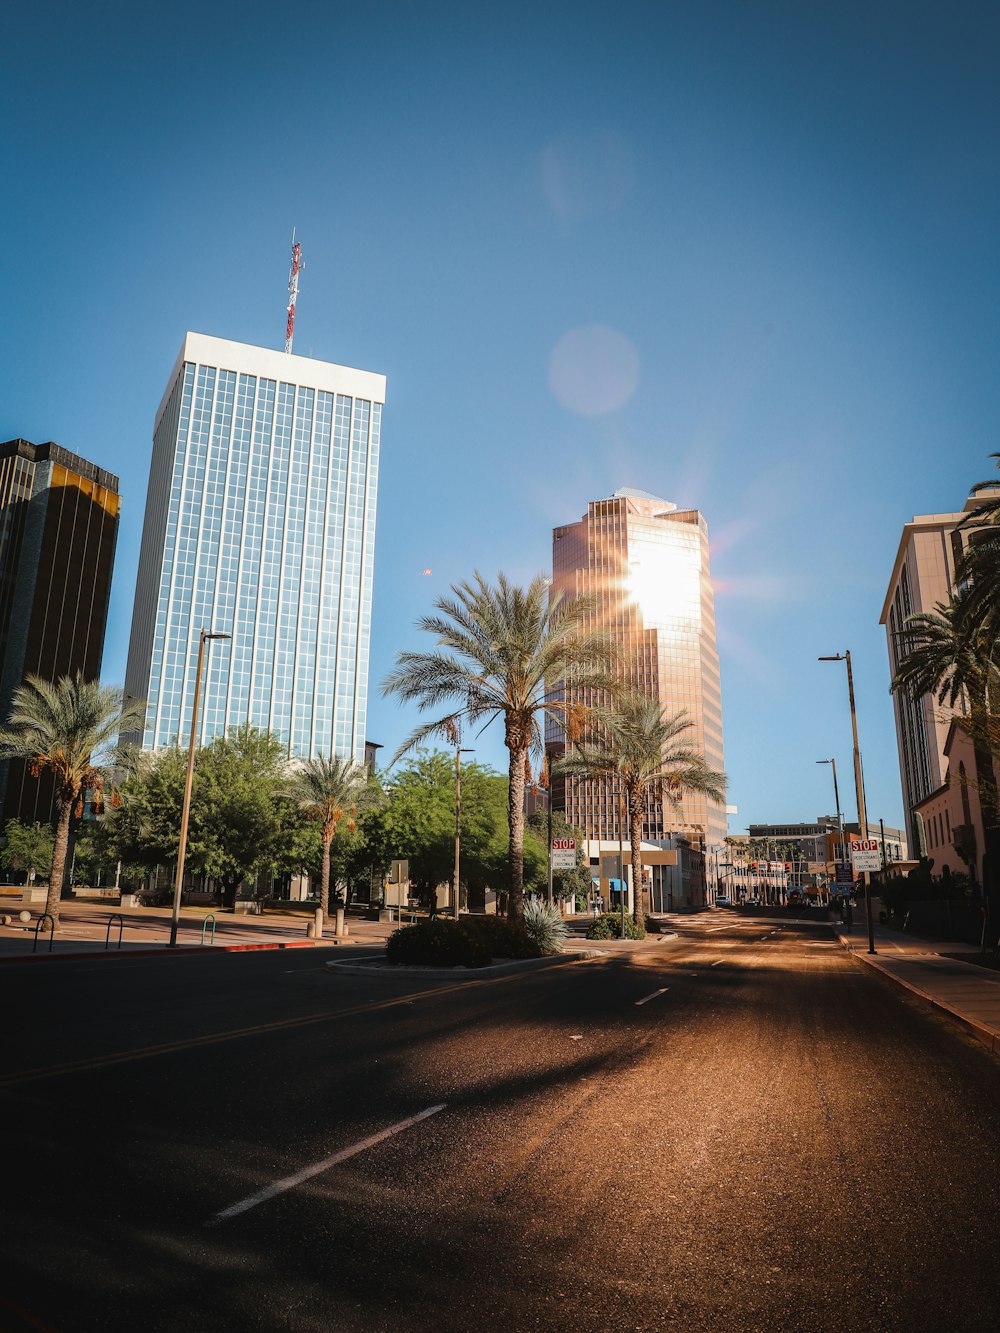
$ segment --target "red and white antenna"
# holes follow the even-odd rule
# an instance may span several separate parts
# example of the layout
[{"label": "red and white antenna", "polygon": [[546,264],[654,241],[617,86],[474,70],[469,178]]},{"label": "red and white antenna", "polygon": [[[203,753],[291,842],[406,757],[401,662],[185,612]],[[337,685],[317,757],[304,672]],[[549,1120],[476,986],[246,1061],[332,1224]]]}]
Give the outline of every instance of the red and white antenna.
[{"label": "red and white antenna", "polygon": [[298,291],[299,273],[304,267],[301,257],[301,244],[296,242],[293,227],[291,258],[288,286],[289,299],[287,309],[286,333],[284,351],[290,354],[292,350],[296,305]]}]

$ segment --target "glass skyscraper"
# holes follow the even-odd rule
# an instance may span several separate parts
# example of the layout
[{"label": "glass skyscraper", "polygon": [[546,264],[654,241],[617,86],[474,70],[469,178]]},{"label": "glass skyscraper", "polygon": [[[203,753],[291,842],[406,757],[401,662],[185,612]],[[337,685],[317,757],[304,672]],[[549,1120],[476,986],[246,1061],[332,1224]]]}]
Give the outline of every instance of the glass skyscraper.
[{"label": "glass skyscraper", "polygon": [[126,677],[126,693],[147,701],[143,746],[149,750],[187,741],[191,721],[199,632],[203,628],[232,636],[212,643],[204,668],[198,732],[202,743],[245,723],[277,733],[291,756],[339,753],[362,763],[364,755],[377,486],[385,376],[188,332],[157,414]]},{"label": "glass skyscraper", "polygon": [[[693,726],[684,739],[699,748],[712,769],[724,771],[721,692],[707,526],[703,516],[638,490],[622,489],[609,498],[590,503],[583,519],[553,531],[553,588],[567,595],[591,594],[596,604],[591,623],[608,631],[619,646],[629,683],[662,704],[669,713],[684,711]],[[679,835],[703,852],[719,847],[727,833],[726,807],[687,791],[679,803],[650,793],[642,837],[662,846]],[[603,782],[554,782],[553,802],[589,839],[610,840],[629,836],[621,815],[619,795]],[[549,721],[545,743],[553,759],[559,757],[566,743],[561,725]],[[581,694],[580,703],[592,702]]]},{"label": "glass skyscraper", "polygon": [[[5,726],[14,693],[29,673],[51,682],[80,673],[89,681],[100,677],[119,517],[119,478],[51,441],[38,444],[15,438],[0,444],[0,717]],[[54,787],[51,772],[32,778],[28,766],[18,760],[0,764],[0,805],[3,819],[18,818],[27,822],[48,822],[53,815]]]}]

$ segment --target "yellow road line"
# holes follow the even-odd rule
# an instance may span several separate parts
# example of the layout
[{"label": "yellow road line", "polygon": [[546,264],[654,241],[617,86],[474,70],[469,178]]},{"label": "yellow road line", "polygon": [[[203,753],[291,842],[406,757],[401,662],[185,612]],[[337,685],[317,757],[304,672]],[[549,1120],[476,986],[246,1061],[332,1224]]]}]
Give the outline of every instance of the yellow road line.
[{"label": "yellow road line", "polygon": [[[508,982],[536,974],[534,969],[496,977],[473,979],[380,1001],[364,1002],[342,1009],[222,1031],[185,1039],[137,1048],[121,1052],[0,1075],[0,1089],[64,1075],[99,1069],[218,1044],[253,1036],[335,1021],[363,1013],[370,1013],[428,998],[455,993],[462,990]],[[547,967],[538,971],[552,970]]]}]

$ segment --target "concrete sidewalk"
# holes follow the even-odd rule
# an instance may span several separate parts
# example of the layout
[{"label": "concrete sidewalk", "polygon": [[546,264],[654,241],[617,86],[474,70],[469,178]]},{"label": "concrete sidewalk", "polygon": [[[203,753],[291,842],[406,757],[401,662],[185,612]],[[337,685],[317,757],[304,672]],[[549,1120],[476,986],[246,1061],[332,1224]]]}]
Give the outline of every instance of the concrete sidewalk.
[{"label": "concrete sidewalk", "polygon": [[994,1052],[1000,1054],[1000,972],[944,955],[966,954],[971,958],[982,956],[976,946],[962,943],[924,940],[876,925],[874,930],[876,954],[870,955],[867,928],[863,908],[855,913],[854,925],[850,930],[839,922],[831,923],[840,943],[862,962],[890,979],[924,1004],[945,1016]]}]

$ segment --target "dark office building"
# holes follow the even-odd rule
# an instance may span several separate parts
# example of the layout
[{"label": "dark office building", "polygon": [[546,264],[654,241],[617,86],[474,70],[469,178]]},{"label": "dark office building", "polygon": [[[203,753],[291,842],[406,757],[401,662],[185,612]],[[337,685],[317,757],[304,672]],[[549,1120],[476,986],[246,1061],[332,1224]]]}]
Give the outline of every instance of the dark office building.
[{"label": "dark office building", "polygon": [[[36,445],[20,438],[0,443],[0,719],[5,726],[13,694],[28,673],[52,680],[81,671],[90,680],[100,676],[120,504],[118,478],[51,442]],[[45,777],[35,781],[20,762],[0,766],[1,818],[45,822],[52,817],[52,785]]]}]

